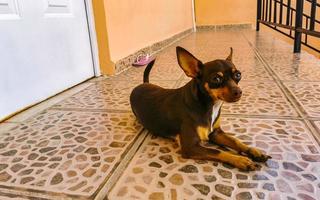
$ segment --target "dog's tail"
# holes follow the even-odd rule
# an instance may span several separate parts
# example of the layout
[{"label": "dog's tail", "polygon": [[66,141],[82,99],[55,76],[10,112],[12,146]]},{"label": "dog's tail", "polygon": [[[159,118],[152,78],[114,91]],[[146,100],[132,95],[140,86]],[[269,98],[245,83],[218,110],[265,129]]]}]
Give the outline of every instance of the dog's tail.
[{"label": "dog's tail", "polygon": [[145,83],[149,83],[149,74],[155,62],[155,59],[149,63],[144,71],[143,82]]}]

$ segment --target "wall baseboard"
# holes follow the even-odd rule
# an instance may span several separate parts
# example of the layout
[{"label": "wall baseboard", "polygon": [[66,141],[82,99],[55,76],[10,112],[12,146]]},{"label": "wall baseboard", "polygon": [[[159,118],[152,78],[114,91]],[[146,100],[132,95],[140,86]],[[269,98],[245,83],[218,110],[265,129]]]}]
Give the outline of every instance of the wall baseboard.
[{"label": "wall baseboard", "polygon": [[116,75],[126,70],[131,67],[133,62],[134,62],[138,55],[141,55],[142,53],[146,53],[150,55],[153,55],[157,53],[163,49],[169,46],[173,43],[185,37],[193,32],[193,29],[191,28],[189,29],[188,29],[164,40],[157,42],[151,45],[141,49],[130,55],[116,62],[115,67],[115,75]]},{"label": "wall baseboard", "polygon": [[234,24],[218,25],[201,25],[196,27],[197,29],[197,31],[214,30],[234,30],[247,29],[251,29],[253,28],[253,24],[249,23],[246,23],[242,24]]}]

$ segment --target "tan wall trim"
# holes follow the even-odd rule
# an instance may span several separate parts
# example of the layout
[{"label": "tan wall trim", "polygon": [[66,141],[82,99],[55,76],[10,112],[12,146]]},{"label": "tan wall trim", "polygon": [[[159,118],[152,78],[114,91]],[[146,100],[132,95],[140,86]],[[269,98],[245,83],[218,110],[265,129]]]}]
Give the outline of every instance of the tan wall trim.
[{"label": "tan wall trim", "polygon": [[115,73],[115,64],[111,61],[110,56],[110,50],[108,40],[107,24],[106,20],[105,7],[105,1],[103,0],[94,0],[93,2],[92,0],[95,20],[95,25],[97,38],[99,54],[100,67],[102,76],[103,75],[111,75]]}]

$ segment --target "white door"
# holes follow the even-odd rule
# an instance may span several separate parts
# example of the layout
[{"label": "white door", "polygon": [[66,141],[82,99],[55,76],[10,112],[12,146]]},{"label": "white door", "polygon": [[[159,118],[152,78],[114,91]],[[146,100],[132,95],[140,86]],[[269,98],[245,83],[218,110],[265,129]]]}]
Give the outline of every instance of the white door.
[{"label": "white door", "polygon": [[0,0],[0,119],[24,108],[47,98],[79,83],[93,76],[94,72],[87,21],[85,4],[84,0]]}]

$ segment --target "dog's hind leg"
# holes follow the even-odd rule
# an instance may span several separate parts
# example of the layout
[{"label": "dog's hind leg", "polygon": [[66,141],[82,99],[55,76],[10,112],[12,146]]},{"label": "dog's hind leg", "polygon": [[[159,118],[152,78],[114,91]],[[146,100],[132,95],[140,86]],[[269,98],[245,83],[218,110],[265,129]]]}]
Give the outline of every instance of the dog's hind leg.
[{"label": "dog's hind leg", "polygon": [[230,148],[240,153],[244,153],[248,155],[249,157],[255,161],[262,162],[268,161],[267,160],[271,157],[262,153],[259,149],[252,147],[250,147],[242,142],[238,139],[234,137],[229,134],[224,132],[219,128],[212,132],[209,136],[209,141],[215,143],[215,144],[225,146]]}]

